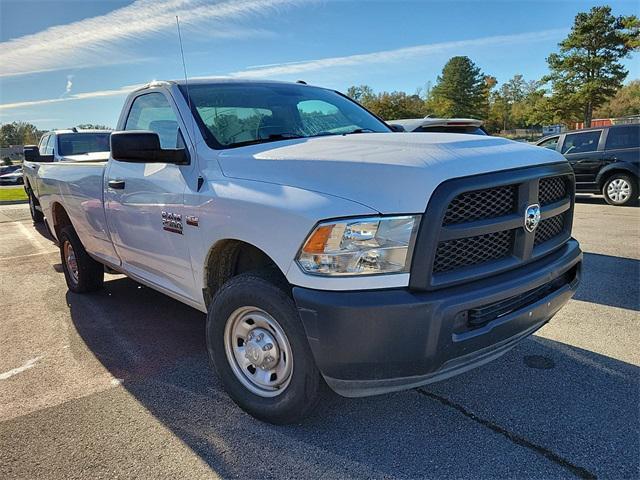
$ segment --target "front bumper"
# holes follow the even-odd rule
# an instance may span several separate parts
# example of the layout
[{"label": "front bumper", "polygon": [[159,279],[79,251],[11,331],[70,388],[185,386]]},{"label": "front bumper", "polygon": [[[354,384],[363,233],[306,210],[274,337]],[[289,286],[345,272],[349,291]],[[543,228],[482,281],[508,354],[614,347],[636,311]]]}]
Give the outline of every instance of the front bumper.
[{"label": "front bumper", "polygon": [[[582,253],[577,242],[572,239],[555,252],[538,261],[517,269],[467,284],[430,292],[415,292],[408,289],[345,292],[323,291],[294,287],[293,294],[317,365],[330,387],[342,396],[353,397],[373,395],[415,387],[447,378],[484,364],[498,357],[546,323],[573,296],[579,283]],[[470,326],[470,316],[500,311],[498,318]]]}]

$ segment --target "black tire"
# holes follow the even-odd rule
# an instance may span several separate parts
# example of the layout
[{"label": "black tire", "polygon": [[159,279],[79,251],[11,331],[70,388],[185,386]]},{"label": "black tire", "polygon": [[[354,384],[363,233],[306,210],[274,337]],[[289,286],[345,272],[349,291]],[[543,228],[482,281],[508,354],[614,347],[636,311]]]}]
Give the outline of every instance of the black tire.
[{"label": "black tire", "polygon": [[29,191],[28,193],[28,197],[30,213],[32,219],[34,224],[38,224],[44,222],[44,216],[42,212],[36,209],[37,201],[33,195],[33,193]]},{"label": "black tire", "polygon": [[[59,237],[59,241],[61,256],[61,261],[67,285],[70,290],[75,293],[84,293],[96,291],[103,287],[104,277],[104,266],[89,256],[72,226],[67,226],[62,229]],[[70,264],[68,245],[72,248],[71,252],[75,258],[76,266],[75,273],[72,272],[73,268]]]},{"label": "black tire", "polygon": [[[286,424],[296,422],[308,415],[316,406],[319,399],[323,381],[317,368],[295,305],[286,288],[260,274],[249,272],[237,276],[223,285],[214,297],[208,312],[206,332],[209,356],[227,392],[236,404],[248,413],[260,420],[275,424]],[[282,328],[290,345],[293,369],[288,382],[277,396],[265,397],[254,393],[241,382],[232,367],[225,348],[225,328],[233,313],[244,307],[254,307],[268,313]]]},{"label": "black tire", "polygon": [[[622,206],[634,205],[637,203],[639,194],[638,185],[638,179],[632,175],[620,172],[612,174],[606,181],[603,186],[602,192],[606,202],[611,205]],[[617,182],[621,182],[629,186],[629,194],[625,199],[615,198],[610,197],[611,189]]]}]

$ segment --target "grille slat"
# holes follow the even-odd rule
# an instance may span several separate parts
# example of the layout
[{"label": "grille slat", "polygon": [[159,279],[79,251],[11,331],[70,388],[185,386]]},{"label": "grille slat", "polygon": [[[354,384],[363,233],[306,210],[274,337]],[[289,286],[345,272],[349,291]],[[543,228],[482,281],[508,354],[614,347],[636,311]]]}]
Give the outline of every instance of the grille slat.
[{"label": "grille slat", "polygon": [[516,189],[514,185],[508,185],[481,190],[472,191],[463,193],[455,197],[448,206],[442,225],[448,225],[490,218],[494,218],[514,212],[516,207]]},{"label": "grille slat", "polygon": [[439,243],[436,254],[433,270],[434,273],[441,273],[467,266],[477,265],[492,260],[496,260],[508,256],[512,250],[513,240],[513,230],[506,230],[478,236],[453,240]]},{"label": "grille slat", "polygon": [[541,221],[536,230],[535,231],[534,246],[537,246],[556,237],[562,233],[564,229],[564,215],[562,214]]},{"label": "grille slat", "polygon": [[550,177],[548,178],[542,178],[539,183],[539,203],[541,207],[558,201],[565,198],[567,195],[567,182],[565,177]]}]

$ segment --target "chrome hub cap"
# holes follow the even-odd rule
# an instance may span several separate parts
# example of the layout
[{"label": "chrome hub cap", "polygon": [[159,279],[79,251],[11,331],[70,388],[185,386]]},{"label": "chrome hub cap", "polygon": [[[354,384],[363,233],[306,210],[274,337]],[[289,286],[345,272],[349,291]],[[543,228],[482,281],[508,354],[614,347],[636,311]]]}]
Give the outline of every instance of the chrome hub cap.
[{"label": "chrome hub cap", "polygon": [[607,194],[611,200],[617,203],[622,203],[628,199],[630,195],[631,191],[631,186],[626,180],[618,178],[610,182],[607,188]]},{"label": "chrome hub cap", "polygon": [[290,344],[283,330],[276,320],[266,312],[256,307],[243,307],[233,312],[228,319],[225,327],[224,342],[227,359],[237,379],[249,390],[253,393],[263,397],[274,397],[283,392],[290,382],[293,368],[293,358]]},{"label": "chrome hub cap", "polygon": [[78,269],[76,257],[72,246],[69,241],[65,241],[64,246],[64,256],[67,269],[74,283],[78,284]]}]

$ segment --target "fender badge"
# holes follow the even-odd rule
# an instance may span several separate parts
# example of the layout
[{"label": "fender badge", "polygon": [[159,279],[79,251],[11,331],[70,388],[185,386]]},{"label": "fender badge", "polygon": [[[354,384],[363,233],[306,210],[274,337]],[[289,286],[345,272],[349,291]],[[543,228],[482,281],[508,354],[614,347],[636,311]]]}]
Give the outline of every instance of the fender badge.
[{"label": "fender badge", "polygon": [[186,224],[191,226],[195,226],[195,227],[199,226],[199,218],[195,216],[187,216],[186,219]]}]

